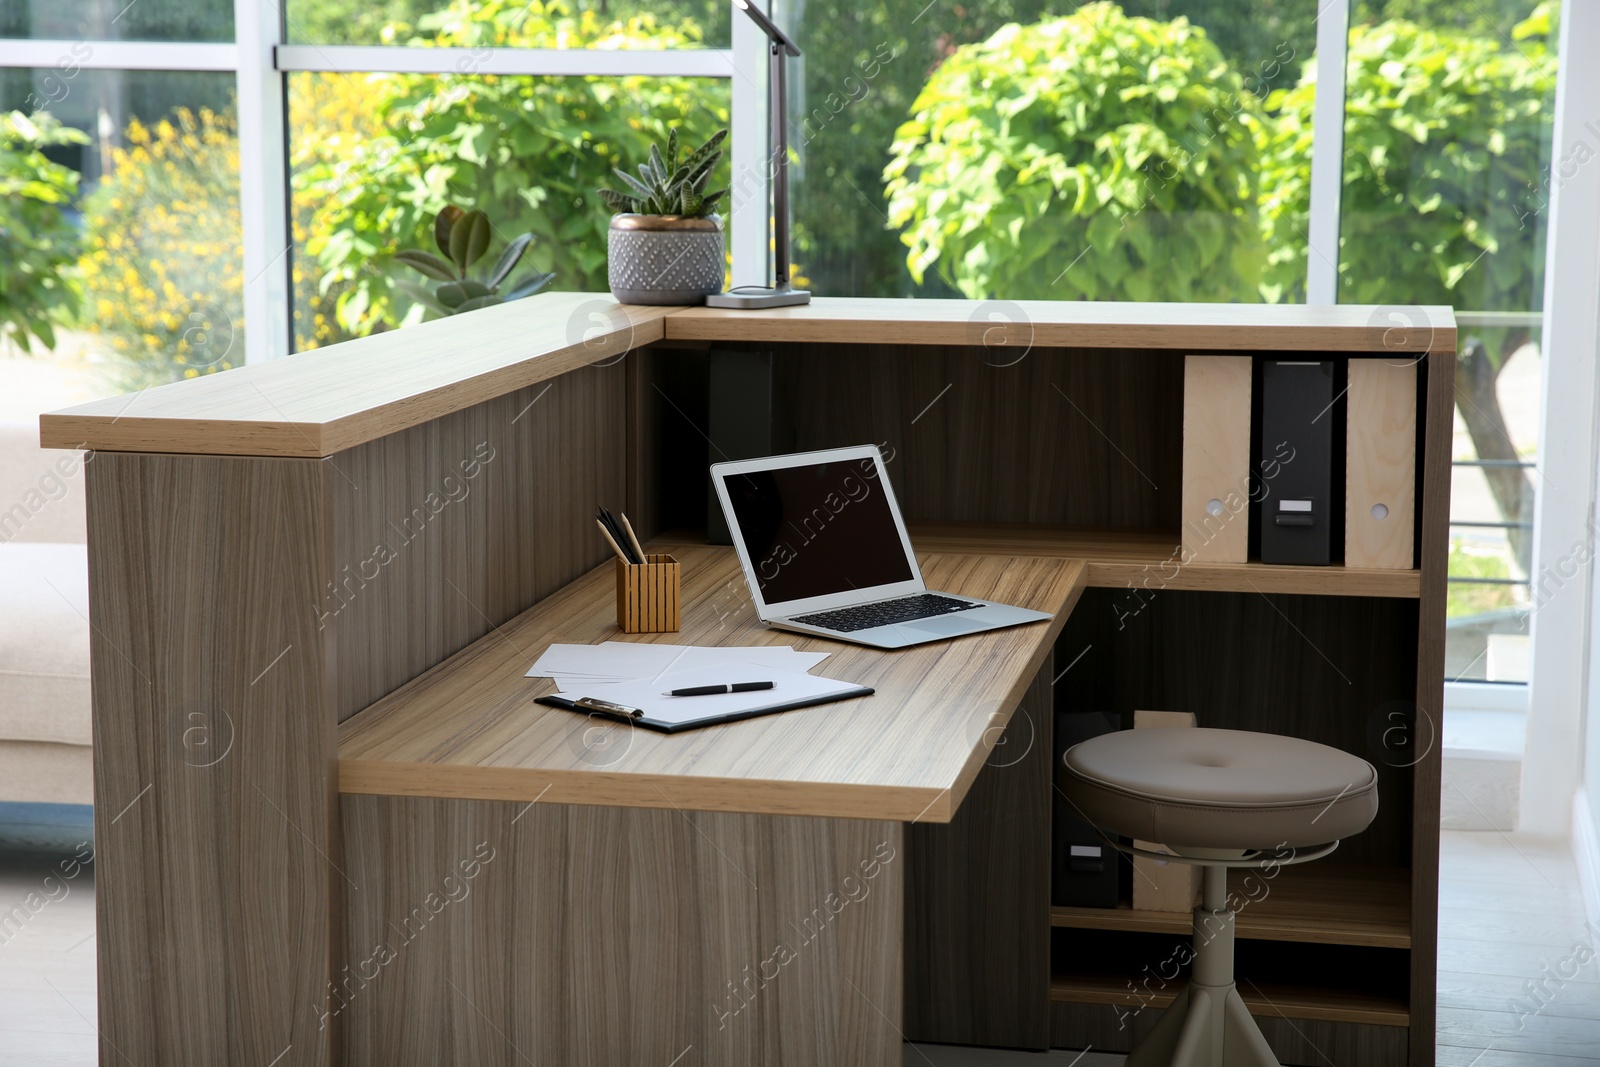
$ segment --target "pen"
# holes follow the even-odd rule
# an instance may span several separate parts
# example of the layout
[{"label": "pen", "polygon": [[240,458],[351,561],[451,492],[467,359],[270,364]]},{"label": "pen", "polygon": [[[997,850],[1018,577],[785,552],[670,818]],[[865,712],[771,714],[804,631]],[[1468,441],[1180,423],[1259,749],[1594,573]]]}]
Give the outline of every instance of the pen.
[{"label": "pen", "polygon": [[615,548],[617,548],[624,562],[631,564],[641,564],[645,562],[642,555],[635,555],[632,545],[615,516],[602,506],[597,511],[596,518],[608,535]]},{"label": "pen", "polygon": [[603,521],[597,518],[596,521],[606,541],[616,554],[619,559],[626,563],[632,562],[613,537]]},{"label": "pen", "polygon": [[681,697],[711,695],[767,690],[774,689],[774,683],[770,681],[756,681],[725,684],[707,685],[677,689],[663,693],[662,696]]}]

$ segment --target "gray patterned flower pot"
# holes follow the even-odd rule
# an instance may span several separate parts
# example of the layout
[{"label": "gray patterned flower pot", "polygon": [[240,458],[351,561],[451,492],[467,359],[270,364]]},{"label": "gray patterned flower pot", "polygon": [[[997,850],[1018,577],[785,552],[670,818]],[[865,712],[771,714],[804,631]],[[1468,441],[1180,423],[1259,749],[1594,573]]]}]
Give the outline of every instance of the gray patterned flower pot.
[{"label": "gray patterned flower pot", "polygon": [[722,292],[724,275],[724,237],[718,219],[629,214],[618,214],[610,220],[608,274],[611,293],[623,304],[682,305],[701,304],[707,295]]}]

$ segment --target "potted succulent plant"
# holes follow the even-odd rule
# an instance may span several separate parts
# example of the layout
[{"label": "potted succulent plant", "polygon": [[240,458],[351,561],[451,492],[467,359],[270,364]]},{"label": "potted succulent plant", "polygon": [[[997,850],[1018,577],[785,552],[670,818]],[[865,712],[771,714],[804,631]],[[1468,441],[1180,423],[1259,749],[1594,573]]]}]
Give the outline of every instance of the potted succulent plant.
[{"label": "potted succulent plant", "polygon": [[597,195],[616,212],[609,228],[608,278],[612,294],[623,303],[661,305],[697,304],[723,288],[725,257],[721,220],[713,210],[728,190],[706,191],[713,172],[723,155],[721,147],[728,130],[722,130],[680,159],[679,130],[671,130],[665,152],[653,144],[648,161],[638,167],[638,177],[616,168],[624,190],[600,189]]}]

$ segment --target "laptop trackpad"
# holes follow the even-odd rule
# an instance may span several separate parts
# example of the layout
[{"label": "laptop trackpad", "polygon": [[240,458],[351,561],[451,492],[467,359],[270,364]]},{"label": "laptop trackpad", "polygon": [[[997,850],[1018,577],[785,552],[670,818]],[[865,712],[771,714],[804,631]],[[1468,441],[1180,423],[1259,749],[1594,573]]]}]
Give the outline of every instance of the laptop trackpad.
[{"label": "laptop trackpad", "polygon": [[925,620],[915,621],[900,624],[907,627],[938,635],[958,635],[972,632],[972,625],[970,621],[945,618],[933,618]]}]

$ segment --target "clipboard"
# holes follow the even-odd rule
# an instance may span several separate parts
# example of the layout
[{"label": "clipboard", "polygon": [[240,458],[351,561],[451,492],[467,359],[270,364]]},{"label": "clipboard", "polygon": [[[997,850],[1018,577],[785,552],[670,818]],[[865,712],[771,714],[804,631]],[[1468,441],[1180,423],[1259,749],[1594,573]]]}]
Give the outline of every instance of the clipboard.
[{"label": "clipboard", "polygon": [[726,679],[730,669],[724,665],[631,682],[593,687],[592,693],[555,693],[535,698],[538,704],[671,733],[866,696],[874,694],[873,688],[804,673],[758,668],[763,677],[775,680],[773,689],[692,697],[662,696],[664,690]]}]

